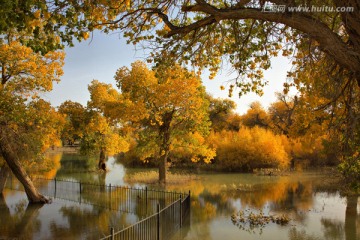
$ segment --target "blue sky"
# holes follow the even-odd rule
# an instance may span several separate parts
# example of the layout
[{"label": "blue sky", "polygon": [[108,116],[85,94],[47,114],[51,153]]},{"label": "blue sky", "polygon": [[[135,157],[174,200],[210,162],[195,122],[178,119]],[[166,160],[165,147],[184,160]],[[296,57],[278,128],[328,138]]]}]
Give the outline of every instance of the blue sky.
[{"label": "blue sky", "polygon": [[[63,102],[67,100],[75,101],[85,105],[89,99],[89,93],[87,87],[90,82],[95,79],[101,82],[114,84],[115,82],[113,77],[117,69],[123,66],[130,66],[131,63],[137,60],[144,60],[146,56],[146,52],[140,48],[136,49],[133,45],[128,45],[120,34],[114,34],[108,35],[97,32],[91,38],[84,42],[76,43],[74,48],[66,48],[66,54],[64,72],[60,83],[55,84],[52,92],[45,94],[45,99],[51,102],[53,106],[58,106]],[[290,68],[290,60],[283,57],[279,57],[272,60],[272,68],[265,72],[265,77],[270,83],[264,89],[264,94],[261,98],[255,94],[251,93],[239,98],[236,92],[231,99],[237,103],[237,112],[241,114],[245,113],[249,107],[249,104],[254,101],[260,101],[264,107],[268,107],[270,103],[276,101],[275,93],[282,90],[283,83],[286,78],[286,73]],[[232,78],[229,73],[229,69],[222,69],[214,80],[209,80],[205,73],[202,79],[208,93],[215,97],[228,98],[228,90],[221,91],[220,86],[226,83],[226,81]]]}]

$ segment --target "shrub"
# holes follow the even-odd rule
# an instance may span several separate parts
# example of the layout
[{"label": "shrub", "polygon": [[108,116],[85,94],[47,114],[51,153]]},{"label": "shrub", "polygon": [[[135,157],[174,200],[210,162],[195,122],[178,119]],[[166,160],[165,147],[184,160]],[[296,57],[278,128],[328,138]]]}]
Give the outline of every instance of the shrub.
[{"label": "shrub", "polygon": [[212,132],[208,138],[209,143],[212,147],[216,148],[217,156],[213,162],[220,168],[230,170],[234,170],[251,171],[256,168],[265,168],[269,167],[276,168],[286,168],[289,163],[289,157],[285,150],[285,148],[283,144],[284,138],[279,135],[276,135],[271,131],[257,127],[252,128],[242,127],[238,132],[228,131],[224,131],[217,133]]}]

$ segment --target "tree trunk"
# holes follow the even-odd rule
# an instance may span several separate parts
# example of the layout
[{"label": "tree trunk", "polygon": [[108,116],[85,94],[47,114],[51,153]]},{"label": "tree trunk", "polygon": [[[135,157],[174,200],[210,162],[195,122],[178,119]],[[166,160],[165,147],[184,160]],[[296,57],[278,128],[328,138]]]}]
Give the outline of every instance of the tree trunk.
[{"label": "tree trunk", "polygon": [[5,198],[3,194],[4,193],[0,193],[0,208],[1,216],[2,220],[8,221],[10,218],[11,217],[10,210],[6,203]]},{"label": "tree trunk", "polygon": [[162,118],[163,124],[160,126],[159,131],[159,135],[161,138],[161,142],[160,151],[159,156],[160,154],[159,163],[159,183],[163,183],[162,184],[166,183],[166,179],[167,163],[168,157],[170,150],[170,138],[171,132],[170,127],[174,112],[174,109],[173,111],[165,113]]},{"label": "tree trunk", "polygon": [[5,160],[7,164],[17,179],[20,181],[24,188],[27,196],[30,203],[48,203],[51,201],[45,197],[38,192],[32,181],[21,164],[17,153],[13,151],[12,147],[7,138],[6,126],[2,125],[0,128],[0,153]]},{"label": "tree trunk", "polygon": [[356,196],[348,196],[347,199],[347,203],[345,219],[345,239],[348,240],[357,239],[357,230],[356,225],[357,219],[357,203],[358,197]]},{"label": "tree trunk", "polygon": [[106,152],[104,148],[101,148],[100,151],[99,161],[98,165],[99,169],[101,169],[105,171],[106,171]]},{"label": "tree trunk", "polygon": [[161,157],[160,155],[159,168],[159,183],[164,184],[166,183],[166,176],[167,166],[167,162],[169,151],[170,150],[163,150],[165,151],[163,155]]},{"label": "tree trunk", "polygon": [[0,194],[2,194],[5,186],[6,184],[7,179],[10,173],[10,170],[6,163],[1,167],[0,174]]}]

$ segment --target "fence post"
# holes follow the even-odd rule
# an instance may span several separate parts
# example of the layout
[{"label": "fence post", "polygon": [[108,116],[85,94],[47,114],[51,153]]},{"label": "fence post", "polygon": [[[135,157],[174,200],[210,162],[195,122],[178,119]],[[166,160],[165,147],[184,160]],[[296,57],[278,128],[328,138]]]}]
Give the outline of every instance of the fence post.
[{"label": "fence post", "polygon": [[79,198],[79,202],[81,205],[81,197],[82,189],[81,191],[82,185],[80,180],[79,185],[79,196],[80,194]]},{"label": "fence post", "polygon": [[112,198],[111,200],[112,196],[112,191],[111,187],[112,187],[110,182],[109,187],[109,206],[111,211],[112,203]]},{"label": "fence post", "polygon": [[148,208],[148,189],[146,185],[145,190],[145,207],[146,213],[144,214],[147,214],[148,210],[147,212]]},{"label": "fence post", "polygon": [[157,207],[157,240],[160,240],[160,205],[158,202]]},{"label": "fence post", "polygon": [[182,226],[182,195],[180,195],[180,215],[179,213],[180,217],[180,229]]},{"label": "fence post", "polygon": [[112,226],[110,229],[111,240],[114,240],[115,238],[114,232],[114,228]]},{"label": "fence post", "polygon": [[55,177],[54,182],[55,189],[54,192],[54,198],[56,198],[57,188],[57,180]]},{"label": "fence post", "polygon": [[13,175],[12,177],[13,173],[11,171],[10,173],[10,189],[14,190],[13,189]]}]

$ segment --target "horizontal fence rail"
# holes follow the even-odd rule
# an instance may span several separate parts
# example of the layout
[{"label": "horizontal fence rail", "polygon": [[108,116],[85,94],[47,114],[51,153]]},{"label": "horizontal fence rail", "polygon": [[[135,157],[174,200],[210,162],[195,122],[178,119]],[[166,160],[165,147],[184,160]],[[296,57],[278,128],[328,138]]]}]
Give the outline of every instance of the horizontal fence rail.
[{"label": "horizontal fence rail", "polygon": [[166,240],[171,239],[171,237],[175,235],[176,232],[180,230],[185,222],[189,224],[190,210],[190,191],[183,200],[182,196],[181,198],[168,206],[160,210],[160,205],[158,205],[156,213],[132,225],[117,232],[112,228],[109,235],[102,238],[99,240]]},{"label": "horizontal fence rail", "polygon": [[[147,188],[136,188],[124,186],[105,185],[60,179],[54,179],[34,178],[33,181],[35,185],[41,193],[49,197],[72,201],[74,202],[90,204],[95,206],[126,213],[132,213],[137,215],[141,220],[120,230],[115,232],[114,228],[111,228],[110,234],[99,239],[144,240],[166,240],[171,238],[185,223],[189,224],[190,210],[190,193],[183,193],[155,190],[151,190]],[[19,190],[24,191],[20,183],[11,179],[7,183],[6,187],[14,190]]]}]

